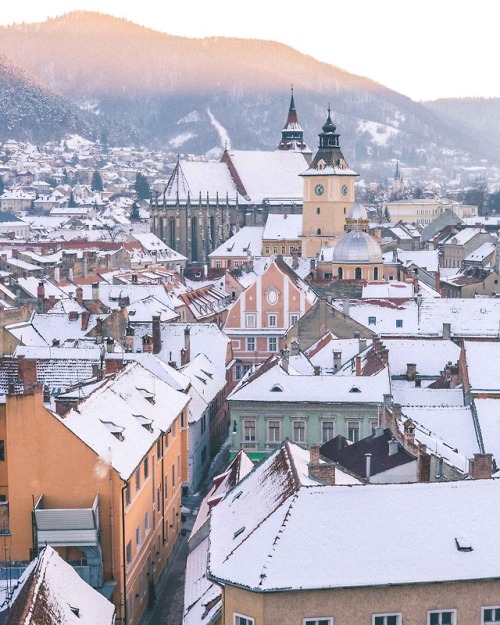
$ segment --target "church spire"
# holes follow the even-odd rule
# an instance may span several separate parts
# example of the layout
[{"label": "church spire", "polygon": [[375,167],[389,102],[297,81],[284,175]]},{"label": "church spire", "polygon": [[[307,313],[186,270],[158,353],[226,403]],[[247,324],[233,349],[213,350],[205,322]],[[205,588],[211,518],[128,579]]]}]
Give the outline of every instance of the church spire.
[{"label": "church spire", "polygon": [[277,149],[286,151],[291,150],[310,154],[311,152],[304,141],[303,130],[299,123],[294,100],[294,89],[292,84],[291,89],[291,93],[290,104],[287,119],[283,128],[281,141]]}]

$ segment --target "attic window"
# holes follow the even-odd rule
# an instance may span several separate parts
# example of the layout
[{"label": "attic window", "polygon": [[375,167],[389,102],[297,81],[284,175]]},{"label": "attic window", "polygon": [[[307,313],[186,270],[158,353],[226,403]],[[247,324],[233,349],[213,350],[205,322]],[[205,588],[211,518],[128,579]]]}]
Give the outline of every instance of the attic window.
[{"label": "attic window", "polygon": [[245,527],[242,527],[236,531],[233,536],[234,539],[238,537],[240,535],[245,531]]},{"label": "attic window", "polygon": [[125,428],[117,425],[112,422],[102,421],[101,421],[108,431],[115,436],[118,440],[123,441],[124,437],[123,432]]},{"label": "attic window", "polygon": [[76,607],[70,606],[69,606],[72,613],[75,614],[78,618],[80,615],[80,609]]},{"label": "attic window", "polygon": [[143,397],[152,404],[154,405],[155,401],[155,394],[143,388],[138,388],[136,387]]},{"label": "attic window", "polygon": [[349,392],[352,393],[361,393],[361,391],[359,387],[353,386],[350,390]]},{"label": "attic window", "polygon": [[239,499],[239,498],[242,494],[243,491],[240,490],[234,497],[233,500],[233,502],[238,499]]},{"label": "attic window", "polygon": [[153,430],[152,425],[152,419],[147,418],[142,415],[133,415],[139,424],[144,427],[144,428],[150,432],[154,431]]},{"label": "attic window", "polygon": [[458,551],[467,552],[473,551],[472,543],[471,542],[467,537],[463,536],[455,537],[456,547]]},{"label": "attic window", "polygon": [[205,370],[202,369],[201,371],[208,377],[211,379],[213,378],[213,374],[205,371]]},{"label": "attic window", "polygon": [[197,375],[193,376],[195,377],[202,382],[202,383],[206,385],[206,379],[203,378]]},{"label": "attic window", "polygon": [[283,392],[283,388],[280,385],[276,384],[271,388],[271,392]]}]

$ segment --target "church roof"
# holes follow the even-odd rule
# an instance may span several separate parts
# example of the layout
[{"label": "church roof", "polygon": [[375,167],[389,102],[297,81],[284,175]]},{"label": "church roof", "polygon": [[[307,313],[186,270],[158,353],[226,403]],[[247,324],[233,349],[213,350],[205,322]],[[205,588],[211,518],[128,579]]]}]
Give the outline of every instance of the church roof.
[{"label": "church roof", "polygon": [[382,256],[380,247],[373,237],[366,233],[358,230],[353,230],[342,237],[334,249],[332,257],[332,261],[336,263],[356,263],[363,262],[382,263]]}]

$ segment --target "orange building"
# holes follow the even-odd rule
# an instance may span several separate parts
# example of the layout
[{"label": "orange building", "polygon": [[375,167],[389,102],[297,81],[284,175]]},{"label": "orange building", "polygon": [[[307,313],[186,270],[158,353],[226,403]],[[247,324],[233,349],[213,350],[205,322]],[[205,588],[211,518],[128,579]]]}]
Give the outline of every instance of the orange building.
[{"label": "orange building", "polygon": [[119,372],[60,395],[55,405],[45,404],[40,385],[21,395],[8,395],[4,404],[0,406],[0,439],[2,443],[0,496],[4,501],[4,534],[9,535],[10,561],[30,561],[47,543],[55,548],[65,560],[74,564],[81,576],[115,603],[118,620],[125,625],[135,625],[144,611],[181,528],[181,486],[187,479],[188,420],[187,413],[188,396],[173,389],[137,363],[132,363]]}]

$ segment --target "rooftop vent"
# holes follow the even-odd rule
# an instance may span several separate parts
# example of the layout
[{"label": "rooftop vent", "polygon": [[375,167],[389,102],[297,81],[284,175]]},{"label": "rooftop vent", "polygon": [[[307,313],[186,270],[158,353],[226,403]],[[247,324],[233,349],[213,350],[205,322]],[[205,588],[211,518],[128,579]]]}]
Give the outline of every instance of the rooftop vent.
[{"label": "rooftop vent", "polygon": [[233,538],[235,539],[236,538],[240,535],[245,531],[245,527],[241,527],[241,528],[234,532]]},{"label": "rooftop vent", "polygon": [[473,551],[472,543],[471,542],[467,537],[463,536],[455,537],[456,547],[458,551],[467,552]]}]

